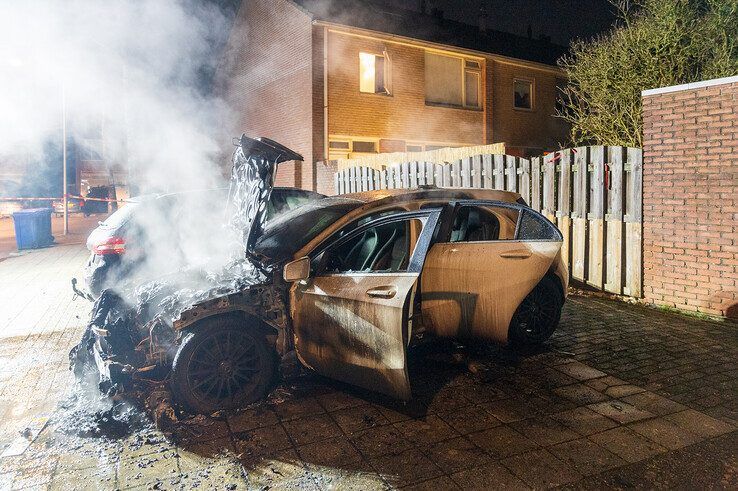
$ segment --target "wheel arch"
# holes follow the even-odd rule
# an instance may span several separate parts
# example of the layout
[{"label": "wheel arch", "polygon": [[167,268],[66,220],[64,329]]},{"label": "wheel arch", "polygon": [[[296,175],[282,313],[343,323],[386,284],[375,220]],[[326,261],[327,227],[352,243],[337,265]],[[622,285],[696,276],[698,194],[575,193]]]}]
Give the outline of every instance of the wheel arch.
[{"label": "wheel arch", "polygon": [[266,336],[279,334],[277,329],[267,323],[267,322],[251,312],[235,307],[231,307],[212,311],[193,319],[181,323],[177,326],[177,330],[183,333],[190,332],[196,332],[203,329],[208,329],[207,322],[216,319],[231,319],[244,323],[244,329],[251,329],[260,334]]}]

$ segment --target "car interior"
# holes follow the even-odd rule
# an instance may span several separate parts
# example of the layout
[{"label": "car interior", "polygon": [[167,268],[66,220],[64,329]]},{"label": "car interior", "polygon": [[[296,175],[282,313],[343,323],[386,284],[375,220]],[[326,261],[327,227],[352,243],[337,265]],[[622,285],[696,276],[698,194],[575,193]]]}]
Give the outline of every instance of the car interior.
[{"label": "car interior", "polygon": [[368,229],[333,249],[327,251],[328,256],[326,260],[325,273],[363,272],[395,272],[407,270],[410,254],[410,227],[412,219],[382,224]]},{"label": "car interior", "polygon": [[518,210],[511,209],[471,206],[463,206],[456,212],[449,242],[472,242],[502,240],[509,240],[514,239]]}]

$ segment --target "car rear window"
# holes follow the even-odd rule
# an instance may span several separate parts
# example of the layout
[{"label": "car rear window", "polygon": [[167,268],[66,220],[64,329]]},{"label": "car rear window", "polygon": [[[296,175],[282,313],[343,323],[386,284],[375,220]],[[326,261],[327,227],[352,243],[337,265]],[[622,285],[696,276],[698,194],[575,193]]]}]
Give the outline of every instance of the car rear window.
[{"label": "car rear window", "polygon": [[117,229],[126,223],[131,217],[135,209],[139,206],[140,202],[127,202],[115,212],[103,221],[99,226],[110,229]]}]

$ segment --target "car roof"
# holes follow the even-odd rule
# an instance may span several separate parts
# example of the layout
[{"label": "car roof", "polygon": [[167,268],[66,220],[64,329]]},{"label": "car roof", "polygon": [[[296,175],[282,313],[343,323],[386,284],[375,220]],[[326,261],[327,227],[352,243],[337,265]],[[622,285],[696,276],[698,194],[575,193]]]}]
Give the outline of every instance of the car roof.
[{"label": "car roof", "polygon": [[422,186],[414,189],[387,189],[345,194],[341,195],[342,197],[355,199],[366,203],[383,200],[402,202],[433,199],[446,200],[468,199],[481,200],[488,200],[508,202],[516,202],[521,198],[520,194],[507,191],[487,189],[453,188],[438,188],[434,186]]}]

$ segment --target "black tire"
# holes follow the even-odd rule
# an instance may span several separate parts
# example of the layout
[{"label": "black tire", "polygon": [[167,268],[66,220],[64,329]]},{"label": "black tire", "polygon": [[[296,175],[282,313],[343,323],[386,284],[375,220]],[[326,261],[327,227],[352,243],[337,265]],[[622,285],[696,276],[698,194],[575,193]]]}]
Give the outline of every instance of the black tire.
[{"label": "black tire", "polygon": [[538,346],[545,342],[552,335],[559,323],[564,300],[562,290],[557,279],[546,275],[541,281],[526,297],[521,303],[512,318],[508,333],[508,339],[511,347],[524,349]]},{"label": "black tire", "polygon": [[175,401],[189,411],[196,413],[209,414],[219,410],[240,408],[263,398],[272,386],[277,372],[276,353],[261,334],[245,325],[244,321],[234,317],[215,317],[201,322],[196,331],[185,334],[173,362],[171,385]]}]

